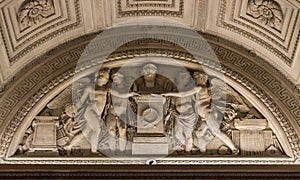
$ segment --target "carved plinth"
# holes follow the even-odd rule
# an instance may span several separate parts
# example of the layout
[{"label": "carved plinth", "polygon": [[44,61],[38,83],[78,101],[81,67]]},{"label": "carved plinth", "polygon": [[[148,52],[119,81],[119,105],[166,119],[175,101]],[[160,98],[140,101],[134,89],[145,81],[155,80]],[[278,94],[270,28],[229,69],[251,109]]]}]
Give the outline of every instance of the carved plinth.
[{"label": "carved plinth", "polygon": [[134,137],[133,139],[132,150],[132,154],[135,155],[168,155],[168,141],[166,137]]},{"label": "carved plinth", "polygon": [[53,116],[38,116],[35,118],[35,122],[33,126],[34,128],[33,140],[30,149],[27,154],[31,156],[58,156],[58,149],[56,143],[56,129],[58,125],[57,121],[55,120],[59,119],[59,117]]},{"label": "carved plinth", "polygon": [[277,150],[274,146],[275,150],[273,148],[273,139],[272,135],[273,135],[271,130],[267,128],[267,123],[266,119],[246,119],[242,120],[236,119],[234,122],[235,127],[237,130],[232,131],[232,138],[235,144],[239,147],[241,151],[241,155],[252,155],[256,156],[265,155],[271,154],[267,151],[273,151],[271,150],[277,151]]},{"label": "carved plinth", "polygon": [[133,137],[132,152],[133,155],[168,155],[168,147],[169,147],[167,139],[164,135],[165,130],[163,121],[164,115],[164,108],[165,98],[159,95],[155,96],[145,95],[140,97],[136,98],[137,108],[137,136]]},{"label": "carved plinth", "polygon": [[164,132],[164,128],[163,121],[164,111],[163,113],[164,108],[165,98],[161,96],[157,96],[143,95],[145,96],[138,97],[136,100],[138,106],[137,109],[138,118],[137,119],[137,133],[141,133],[154,134],[152,133],[163,134]]}]

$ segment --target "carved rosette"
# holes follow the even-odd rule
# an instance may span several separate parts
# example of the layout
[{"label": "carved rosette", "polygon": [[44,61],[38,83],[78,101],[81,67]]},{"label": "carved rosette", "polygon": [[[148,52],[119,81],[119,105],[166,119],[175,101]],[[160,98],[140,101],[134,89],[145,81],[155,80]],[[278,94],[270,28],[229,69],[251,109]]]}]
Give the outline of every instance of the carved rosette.
[{"label": "carved rosette", "polygon": [[42,19],[46,18],[53,14],[54,14],[54,8],[52,0],[27,0],[23,2],[19,9],[18,19],[20,24],[24,26],[24,28],[30,27],[34,25],[39,23]]},{"label": "carved rosette", "polygon": [[273,0],[249,0],[248,5],[248,14],[254,18],[259,20],[262,23],[273,28],[280,29],[282,24],[283,18],[283,13],[281,8],[279,4]]}]

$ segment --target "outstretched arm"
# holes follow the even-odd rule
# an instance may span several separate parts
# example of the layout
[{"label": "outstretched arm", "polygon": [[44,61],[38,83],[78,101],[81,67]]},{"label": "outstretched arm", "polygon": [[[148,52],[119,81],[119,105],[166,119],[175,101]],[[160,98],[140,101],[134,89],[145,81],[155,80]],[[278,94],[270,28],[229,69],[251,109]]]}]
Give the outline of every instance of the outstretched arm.
[{"label": "outstretched arm", "polygon": [[128,98],[133,96],[137,96],[140,94],[133,92],[128,93],[130,92],[127,93],[119,93],[119,92],[112,89],[111,88],[111,93],[114,97],[115,96],[122,98]]},{"label": "outstretched arm", "polygon": [[75,106],[76,108],[80,108],[82,106],[85,101],[89,96],[92,91],[92,87],[91,86],[87,86],[84,90],[82,95],[78,101],[76,102]]},{"label": "outstretched arm", "polygon": [[176,93],[172,92],[168,93],[164,93],[161,95],[166,96],[181,97],[187,97],[195,94],[199,91],[199,87],[196,87],[191,90],[183,92],[174,92]]}]

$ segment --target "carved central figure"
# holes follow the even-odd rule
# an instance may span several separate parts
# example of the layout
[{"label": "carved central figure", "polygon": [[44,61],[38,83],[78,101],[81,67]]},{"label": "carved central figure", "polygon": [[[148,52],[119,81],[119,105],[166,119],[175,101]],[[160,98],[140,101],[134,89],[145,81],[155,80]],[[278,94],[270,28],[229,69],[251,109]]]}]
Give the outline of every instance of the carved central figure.
[{"label": "carved central figure", "polygon": [[[176,88],[172,82],[167,78],[163,76],[158,74],[157,67],[153,64],[147,64],[143,66],[142,72],[142,76],[133,82],[132,91],[139,93],[141,95],[134,100],[137,106],[137,135],[133,139],[132,154],[168,154],[169,150],[168,147],[168,143],[165,137],[164,118],[166,114],[166,99],[160,95],[163,94],[161,93],[174,91]],[[146,149],[154,149],[150,151]],[[156,149],[160,146],[158,150]]]},{"label": "carved central figure", "polygon": [[157,67],[153,64],[146,64],[143,68],[142,73],[142,77],[139,78],[134,82],[133,87],[133,91],[142,94],[149,94],[151,93],[156,94],[160,94],[166,92],[170,92],[175,90],[175,87],[171,81],[167,78],[156,73],[158,73]]}]

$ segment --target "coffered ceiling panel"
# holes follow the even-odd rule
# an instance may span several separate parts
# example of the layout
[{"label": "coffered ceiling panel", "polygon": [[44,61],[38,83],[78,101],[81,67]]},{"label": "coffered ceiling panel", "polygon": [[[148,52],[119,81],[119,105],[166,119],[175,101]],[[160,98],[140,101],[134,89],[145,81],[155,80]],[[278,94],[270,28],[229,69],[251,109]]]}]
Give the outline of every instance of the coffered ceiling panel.
[{"label": "coffered ceiling panel", "polygon": [[294,0],[287,1],[279,0],[229,0],[231,1],[221,0],[220,5],[220,9],[218,17],[217,26],[229,30],[242,36],[258,44],[264,48],[272,52],[289,66],[291,66],[294,60],[296,50],[299,40],[300,35],[299,30],[300,17],[299,12],[299,3]]},{"label": "coffered ceiling panel", "polygon": [[117,12],[119,17],[134,16],[168,16],[183,17],[183,14],[184,4],[183,0],[118,0],[117,5],[118,12]]},{"label": "coffered ceiling panel", "polygon": [[77,27],[81,24],[81,14],[78,0],[62,0],[58,1],[48,0],[33,0],[20,3],[20,1],[4,1],[0,4],[1,12],[0,18],[1,32],[4,38],[5,46],[9,59],[10,63],[13,63],[35,48],[45,43],[51,39]]}]

